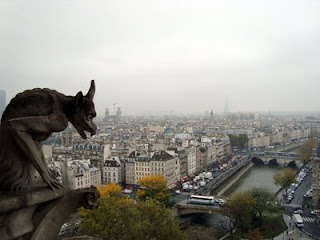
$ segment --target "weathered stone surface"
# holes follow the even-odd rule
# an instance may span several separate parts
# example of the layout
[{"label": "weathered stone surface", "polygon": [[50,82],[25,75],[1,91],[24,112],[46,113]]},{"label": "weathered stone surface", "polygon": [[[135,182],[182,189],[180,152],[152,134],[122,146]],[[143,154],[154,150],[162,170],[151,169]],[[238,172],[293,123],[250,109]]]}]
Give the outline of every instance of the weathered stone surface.
[{"label": "weathered stone surface", "polygon": [[32,191],[27,192],[23,193],[0,193],[0,215],[20,209],[25,208],[36,205],[56,199],[66,195],[64,194],[70,190],[64,189],[59,189],[55,192],[54,192],[47,188],[39,188]]},{"label": "weathered stone surface", "polygon": [[64,240],[102,240],[102,238],[93,237],[89,236],[76,236],[74,237],[64,238]]},{"label": "weathered stone surface", "polygon": [[97,207],[99,200],[99,194],[96,188],[92,187],[91,188],[81,189],[73,191],[64,189],[59,191],[57,194],[46,188],[40,189],[24,194],[17,194],[15,195],[2,193],[0,197],[0,233],[1,239],[7,240],[12,239],[21,239],[49,240],[57,239],[61,226],[75,210],[82,206],[86,208],[92,208]]},{"label": "weathered stone surface", "polygon": [[47,139],[53,132],[59,132],[65,129],[70,121],[82,137],[86,138],[85,131],[95,135],[97,127],[92,120],[96,115],[93,100],[95,89],[94,81],[92,80],[90,89],[84,97],[81,91],[75,96],[67,96],[54,90],[46,89],[36,89],[24,91],[11,100],[3,114],[1,121],[0,132],[0,192],[15,192],[28,191],[38,184],[35,180],[34,175],[34,170],[38,171],[43,181],[54,191],[63,187],[51,174],[45,162],[41,147],[42,141]]},{"label": "weathered stone surface", "polygon": [[[64,187],[51,175],[44,158],[41,147],[42,141],[48,138],[52,133],[64,130],[70,121],[82,137],[86,138],[85,131],[95,135],[97,127],[92,120],[96,115],[93,100],[95,89],[94,81],[92,79],[89,91],[84,97],[81,91],[75,96],[67,96],[54,90],[46,89],[38,89],[28,90],[19,94],[11,100],[2,116],[0,130],[0,239],[7,240],[15,239],[24,240],[30,239],[39,240],[53,240],[57,239],[61,226],[76,209],[82,206],[86,208],[92,208],[97,206],[99,202],[99,193],[95,187],[72,191]],[[40,175],[41,179],[33,177],[36,169]]]}]

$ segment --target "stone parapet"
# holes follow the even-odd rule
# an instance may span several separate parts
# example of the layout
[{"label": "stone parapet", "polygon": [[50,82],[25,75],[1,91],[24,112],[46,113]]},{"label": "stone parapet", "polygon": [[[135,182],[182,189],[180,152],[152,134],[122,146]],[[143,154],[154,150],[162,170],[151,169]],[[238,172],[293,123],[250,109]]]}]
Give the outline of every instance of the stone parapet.
[{"label": "stone parapet", "polygon": [[99,202],[99,194],[95,187],[94,187],[72,191],[68,189],[59,189],[54,192],[47,188],[40,188],[24,193],[0,193],[0,233],[1,239],[6,240],[16,239],[23,240],[31,239],[38,240],[52,240],[57,238],[61,227],[72,213],[82,206],[86,208],[92,208],[97,206]]}]

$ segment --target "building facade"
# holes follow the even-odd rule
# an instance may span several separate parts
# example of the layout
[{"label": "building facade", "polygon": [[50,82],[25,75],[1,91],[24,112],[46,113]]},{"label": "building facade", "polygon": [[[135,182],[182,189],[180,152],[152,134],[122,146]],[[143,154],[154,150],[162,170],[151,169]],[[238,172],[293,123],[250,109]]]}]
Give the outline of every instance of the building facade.
[{"label": "building facade", "polygon": [[90,166],[90,160],[66,160],[65,159],[64,164],[65,167],[63,171],[64,183],[66,185],[71,189],[75,190],[76,189],[86,188],[91,186],[92,185],[101,185],[101,173],[99,168],[93,167]]},{"label": "building facade", "polygon": [[121,163],[119,157],[112,157],[106,160],[105,161],[103,168],[103,183],[106,184],[113,182],[116,183],[121,184],[122,182],[122,178]]}]

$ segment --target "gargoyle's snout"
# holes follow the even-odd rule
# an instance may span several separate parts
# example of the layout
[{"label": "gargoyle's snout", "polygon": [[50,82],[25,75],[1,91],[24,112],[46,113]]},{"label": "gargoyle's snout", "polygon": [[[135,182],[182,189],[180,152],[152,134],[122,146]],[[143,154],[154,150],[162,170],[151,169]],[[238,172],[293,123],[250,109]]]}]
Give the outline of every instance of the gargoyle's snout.
[{"label": "gargoyle's snout", "polygon": [[97,127],[95,124],[93,124],[94,126],[90,132],[91,134],[91,136],[96,135]]}]

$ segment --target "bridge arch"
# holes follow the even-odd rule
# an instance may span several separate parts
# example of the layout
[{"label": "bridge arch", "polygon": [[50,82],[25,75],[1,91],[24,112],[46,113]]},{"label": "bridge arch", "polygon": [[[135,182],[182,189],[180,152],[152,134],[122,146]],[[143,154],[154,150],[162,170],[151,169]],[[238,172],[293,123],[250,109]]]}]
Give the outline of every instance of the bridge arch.
[{"label": "bridge arch", "polygon": [[254,165],[264,165],[264,161],[261,159],[257,157],[253,157],[252,160],[251,160]]},{"label": "bridge arch", "polygon": [[293,160],[289,162],[288,161],[287,167],[296,168],[297,168],[296,162],[297,161]]},{"label": "bridge arch", "polygon": [[278,165],[278,163],[277,159],[274,158],[268,161],[268,165],[270,165],[274,166]]},{"label": "bridge arch", "polygon": [[177,216],[184,216],[194,214],[222,214],[223,216],[223,211],[221,207],[204,206],[188,205],[189,206],[176,205],[175,210],[176,217]]}]

